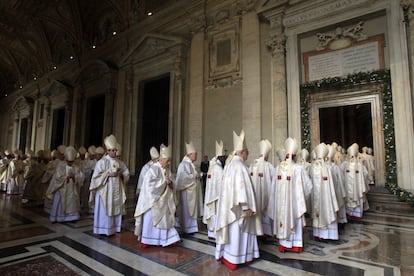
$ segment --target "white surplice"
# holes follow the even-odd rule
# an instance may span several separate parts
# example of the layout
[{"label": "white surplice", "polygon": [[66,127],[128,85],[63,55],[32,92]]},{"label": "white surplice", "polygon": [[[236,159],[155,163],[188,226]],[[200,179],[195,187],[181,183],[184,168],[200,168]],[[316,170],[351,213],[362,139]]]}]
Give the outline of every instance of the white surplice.
[{"label": "white surplice", "polygon": [[[126,193],[125,192],[125,183],[127,183],[129,178],[129,172],[125,165],[117,159],[106,155],[97,162],[92,177],[90,185],[90,196],[89,200],[90,206],[94,206],[94,225],[93,230],[95,234],[104,234],[108,236],[120,231],[121,228],[122,216],[125,210]],[[109,174],[117,171],[119,172],[118,176],[110,177]]]},{"label": "white surplice", "polygon": [[135,234],[143,244],[167,246],[180,240],[179,234],[174,227],[175,223],[175,214],[176,208],[174,200],[174,191],[167,185],[166,178],[167,180],[166,171],[159,162],[155,162],[149,169],[143,178],[143,182],[134,215],[135,219]]},{"label": "white surplice", "polygon": [[269,217],[273,220],[273,232],[279,240],[280,244],[288,248],[295,247],[303,247],[302,227],[305,227],[305,219],[304,215],[306,211],[306,197],[312,192],[312,184],[308,174],[301,166],[296,164],[290,159],[280,163],[276,169],[276,175],[273,181],[272,188],[270,195],[267,213]]},{"label": "white surplice", "polygon": [[216,215],[217,211],[217,203],[219,196],[219,192],[222,186],[223,168],[220,161],[214,157],[210,163],[206,182],[205,199],[204,208],[203,223],[207,225],[208,235],[209,238],[215,238]]},{"label": "white surplice", "polygon": [[339,209],[337,213],[337,217],[338,223],[347,223],[346,210],[346,192],[344,184],[344,179],[343,173],[339,166],[335,164],[335,163],[328,160],[327,162],[326,160],[327,167],[330,169],[335,189],[335,192]]},{"label": "white surplice", "polygon": [[273,235],[272,224],[270,218],[267,214],[267,210],[269,199],[269,195],[271,191],[271,187],[273,179],[276,173],[274,166],[269,162],[260,157],[260,158],[254,160],[249,169],[256,197],[256,201],[258,208],[258,214],[262,219],[263,231],[265,235],[271,236]]},{"label": "white surplice", "polygon": [[22,194],[24,190],[25,179],[24,178],[24,170],[25,166],[22,160],[18,159],[14,159],[10,161],[8,168],[9,172],[8,171],[9,178],[7,184],[7,194]]},{"label": "white surplice", "polygon": [[[224,168],[222,186],[218,201],[216,223],[216,251],[215,256],[217,260],[223,258],[233,264],[239,264],[249,262],[259,257],[259,253],[257,241],[257,235],[263,235],[261,217],[257,216],[258,207],[256,201],[253,185],[249,173],[248,169],[242,158],[236,155],[231,160]],[[245,214],[249,209],[257,214],[250,217]]]},{"label": "white surplice", "polygon": [[198,174],[193,163],[189,157],[185,156],[179,165],[177,171],[175,189],[179,196],[179,204],[177,212],[178,218],[178,224],[184,233],[193,233],[198,232],[198,225],[197,220],[203,213],[203,206],[201,185],[200,180],[197,176]]},{"label": "white surplice", "polygon": [[[46,197],[53,200],[49,218],[51,222],[60,222],[78,220],[80,216],[80,200],[79,189],[84,180],[84,175],[78,166],[74,165],[70,166],[65,163],[62,163],[57,167],[46,192]],[[75,179],[69,178],[67,177],[73,174]]]},{"label": "white surplice", "polygon": [[346,161],[342,163],[341,168],[344,174],[344,181],[347,195],[346,202],[347,215],[355,217],[362,218],[364,209],[364,201],[365,195],[368,191],[367,176],[368,173],[366,168],[359,162],[358,158],[351,158]]},{"label": "white surplice", "polygon": [[146,173],[153,164],[154,166],[154,162],[155,161],[151,160],[148,162],[142,167],[138,178],[136,190],[136,194],[137,196],[142,188],[142,186],[144,179],[144,177]]},{"label": "white surplice", "polygon": [[339,236],[338,234],[337,217],[337,213],[339,209],[334,186],[332,175],[329,167],[326,166],[325,161],[321,159],[313,160],[310,170],[310,175],[313,183],[312,202],[312,214],[311,214],[313,230],[313,236],[324,239],[338,240]]}]

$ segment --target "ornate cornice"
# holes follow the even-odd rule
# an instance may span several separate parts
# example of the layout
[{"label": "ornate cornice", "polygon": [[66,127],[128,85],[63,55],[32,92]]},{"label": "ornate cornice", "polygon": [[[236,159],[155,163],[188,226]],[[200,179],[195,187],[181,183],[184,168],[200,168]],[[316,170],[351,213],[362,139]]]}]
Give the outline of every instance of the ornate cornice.
[{"label": "ornate cornice", "polygon": [[284,26],[291,27],[307,23],[321,18],[334,16],[342,12],[347,10],[356,8],[360,6],[368,6],[375,2],[375,0],[332,0],[330,1],[324,1],[322,5],[320,2],[312,6],[312,1],[308,4],[306,0],[304,5],[299,5],[300,7],[296,8],[292,8],[286,15],[283,21]]}]

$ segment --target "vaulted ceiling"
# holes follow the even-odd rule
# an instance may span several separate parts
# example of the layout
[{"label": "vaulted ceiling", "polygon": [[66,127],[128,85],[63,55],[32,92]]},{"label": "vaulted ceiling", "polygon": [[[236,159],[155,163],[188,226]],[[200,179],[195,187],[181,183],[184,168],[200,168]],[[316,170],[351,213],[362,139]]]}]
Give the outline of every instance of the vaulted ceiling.
[{"label": "vaulted ceiling", "polygon": [[177,0],[33,0],[0,0],[0,98],[17,90],[26,83],[35,81],[51,71],[56,70],[60,66],[73,60],[80,59],[89,52],[94,45],[100,45],[122,33],[145,17],[149,11],[161,8],[171,2],[176,2]]}]

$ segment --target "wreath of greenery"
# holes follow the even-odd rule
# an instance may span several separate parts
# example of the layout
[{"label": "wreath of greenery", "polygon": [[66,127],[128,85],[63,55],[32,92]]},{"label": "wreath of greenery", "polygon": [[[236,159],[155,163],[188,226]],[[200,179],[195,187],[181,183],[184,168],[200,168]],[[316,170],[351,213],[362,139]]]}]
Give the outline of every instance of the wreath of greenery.
[{"label": "wreath of greenery", "polygon": [[383,122],[385,150],[386,180],[386,188],[395,195],[398,196],[399,200],[407,202],[414,207],[414,197],[412,193],[403,189],[398,186],[397,178],[395,140],[394,130],[393,107],[390,70],[379,70],[370,72],[362,72],[342,77],[327,78],[302,84],[300,89],[301,93],[300,97],[301,103],[302,147],[310,150],[310,125],[309,112],[310,108],[309,95],[316,92],[338,89],[347,89],[367,84],[381,84],[383,88],[383,112],[384,118]]}]

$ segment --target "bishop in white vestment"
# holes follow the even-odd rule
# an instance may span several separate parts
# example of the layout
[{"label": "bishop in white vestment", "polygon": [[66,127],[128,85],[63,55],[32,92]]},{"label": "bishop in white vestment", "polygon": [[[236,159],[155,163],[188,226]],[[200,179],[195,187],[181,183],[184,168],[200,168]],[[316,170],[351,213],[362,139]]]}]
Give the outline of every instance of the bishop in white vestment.
[{"label": "bishop in white vestment", "polygon": [[276,169],[276,174],[270,195],[268,210],[268,214],[273,221],[273,232],[279,240],[279,252],[290,251],[300,253],[303,248],[303,240],[302,231],[305,224],[306,199],[312,190],[312,184],[308,174],[301,166],[294,163],[293,158],[297,151],[297,141],[289,137],[285,142],[285,147],[286,159],[280,163]]},{"label": "bishop in white vestment", "polygon": [[263,235],[262,224],[261,217],[257,215],[258,207],[252,182],[249,173],[248,168],[245,163],[248,157],[248,151],[244,137],[244,131],[242,130],[239,136],[233,131],[234,152],[234,156],[229,157],[225,167],[224,172],[221,191],[219,197],[217,209],[216,238],[216,247],[215,258],[221,261],[231,269],[236,269],[238,264],[248,263],[259,257],[259,249],[257,241],[257,235]]},{"label": "bishop in white vestment", "polygon": [[46,193],[47,198],[52,199],[52,205],[49,218],[51,222],[59,222],[74,221],[80,219],[80,200],[79,187],[83,184],[84,176],[81,170],[74,162],[76,155],[76,150],[72,147],[67,147],[65,150],[65,156],[66,162],[59,164],[51,180]]},{"label": "bishop in white vestment", "polygon": [[225,161],[224,150],[223,142],[221,140],[219,144],[216,140],[216,153],[215,157],[210,160],[209,168],[207,174],[205,194],[204,207],[203,223],[207,225],[208,235],[209,239],[215,239],[216,214],[217,212],[217,203],[219,195],[219,192],[222,186],[223,169]]},{"label": "bishop in white vestment", "polygon": [[121,231],[122,215],[124,211],[124,205],[126,200],[125,185],[129,178],[129,171],[122,167],[116,156],[117,146],[117,142],[114,135],[111,135],[105,138],[104,142],[107,149],[107,154],[101,159],[96,164],[90,185],[90,205],[94,206],[94,219],[93,232],[96,234],[101,234],[109,236]]},{"label": "bishop in white vestment", "polygon": [[364,198],[367,191],[368,193],[367,175],[368,173],[366,168],[360,161],[358,157],[359,152],[359,148],[358,144],[354,143],[347,150],[347,159],[342,163],[341,167],[345,176],[344,179],[347,196],[346,201],[347,215],[351,218],[358,220],[362,219],[364,209]]},{"label": "bishop in white vestment", "polygon": [[144,177],[149,168],[157,162],[159,158],[159,154],[157,149],[155,147],[151,147],[150,152],[151,160],[148,161],[141,169],[138,180],[136,190],[136,194],[138,197],[140,190],[141,190],[144,179]]},{"label": "bishop in white vestment", "polygon": [[313,183],[312,202],[312,212],[311,214],[313,230],[313,236],[319,239],[339,240],[338,230],[337,213],[339,209],[335,192],[335,189],[331,172],[329,168],[325,163],[325,159],[329,152],[327,145],[322,143],[315,147],[316,160],[313,161],[310,168],[310,175]]},{"label": "bishop in white vestment", "polygon": [[270,218],[267,214],[267,208],[269,200],[269,196],[271,189],[272,182],[275,175],[275,169],[273,165],[268,161],[268,155],[272,147],[270,141],[266,140],[259,141],[260,154],[259,158],[254,160],[249,169],[256,197],[257,207],[258,205],[258,211],[257,215],[261,216],[262,220],[263,230],[264,234],[268,236],[273,236],[272,223]]},{"label": "bishop in white vestment", "polygon": [[178,167],[175,186],[179,201],[177,213],[178,219],[178,223],[183,233],[190,234],[198,232],[198,224],[197,220],[203,213],[203,206],[200,176],[195,167],[193,162],[197,161],[197,153],[191,141],[188,145],[186,142],[186,151],[187,153],[182,160]]},{"label": "bishop in white vestment", "polygon": [[134,214],[135,220],[135,235],[137,235],[141,245],[144,249],[149,245],[161,246],[165,247],[176,243],[181,239],[175,227],[175,214],[176,208],[174,200],[173,183],[168,174],[166,169],[169,165],[171,156],[171,149],[161,144],[159,160],[152,165],[148,170],[143,179],[143,183]]}]

